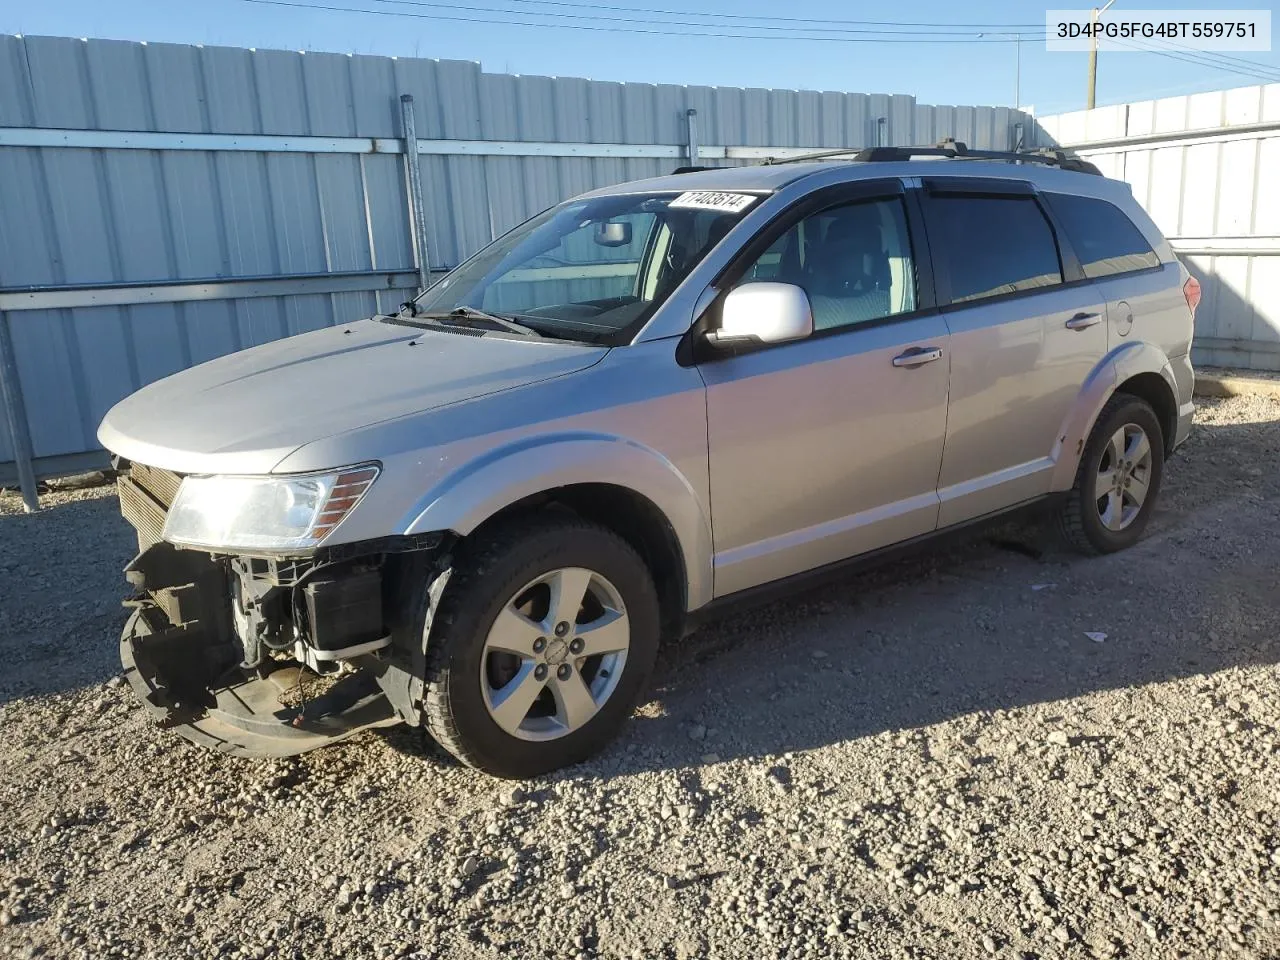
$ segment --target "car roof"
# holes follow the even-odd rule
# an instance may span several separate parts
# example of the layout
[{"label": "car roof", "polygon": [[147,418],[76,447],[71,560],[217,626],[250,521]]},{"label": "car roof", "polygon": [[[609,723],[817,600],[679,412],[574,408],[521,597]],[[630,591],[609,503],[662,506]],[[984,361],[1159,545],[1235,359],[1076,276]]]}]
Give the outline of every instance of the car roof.
[{"label": "car roof", "polygon": [[1130,188],[1126,183],[1094,174],[1062,169],[1042,163],[1016,164],[1001,160],[931,158],[910,160],[869,162],[841,160],[777,163],[702,170],[622,183],[586,193],[583,198],[639,193],[706,191],[773,192],[787,185],[822,172],[838,169],[846,175],[842,179],[850,182],[865,179],[935,176],[993,178],[1029,182],[1046,191],[1062,192],[1115,200],[1132,197]]},{"label": "car roof", "polygon": [[756,164],[746,166],[716,168],[632,181],[587,192],[584,197],[606,196],[622,193],[707,190],[728,191],[770,192],[832,164],[808,163]]}]

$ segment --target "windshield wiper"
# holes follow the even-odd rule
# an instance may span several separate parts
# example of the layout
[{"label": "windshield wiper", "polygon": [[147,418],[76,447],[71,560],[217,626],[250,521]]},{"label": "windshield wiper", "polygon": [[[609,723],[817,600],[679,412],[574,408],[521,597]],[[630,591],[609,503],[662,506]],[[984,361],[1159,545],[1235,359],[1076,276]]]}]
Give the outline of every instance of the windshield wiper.
[{"label": "windshield wiper", "polygon": [[508,332],[528,337],[540,338],[542,335],[536,330],[505,317],[467,306],[461,306],[447,312],[416,313],[413,318],[441,321],[473,320],[491,323]]}]

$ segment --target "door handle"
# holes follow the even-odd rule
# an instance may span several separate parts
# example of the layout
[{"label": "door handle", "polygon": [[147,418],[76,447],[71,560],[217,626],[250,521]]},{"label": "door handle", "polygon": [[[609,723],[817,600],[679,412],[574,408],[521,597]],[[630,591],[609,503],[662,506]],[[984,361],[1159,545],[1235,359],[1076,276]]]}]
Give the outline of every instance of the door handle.
[{"label": "door handle", "polygon": [[928,347],[926,348],[913,348],[893,358],[892,362],[895,367],[914,367],[939,360],[944,356],[941,348]]},{"label": "door handle", "polygon": [[1097,324],[1101,322],[1102,318],[1101,314],[1096,312],[1094,313],[1080,312],[1065,322],[1065,326],[1069,329],[1074,330],[1082,330]]}]

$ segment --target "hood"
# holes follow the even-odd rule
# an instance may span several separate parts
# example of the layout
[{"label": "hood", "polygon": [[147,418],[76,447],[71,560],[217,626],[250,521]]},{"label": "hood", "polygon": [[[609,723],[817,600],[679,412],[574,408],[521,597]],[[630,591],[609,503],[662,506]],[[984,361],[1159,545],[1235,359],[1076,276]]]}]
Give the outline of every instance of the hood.
[{"label": "hood", "polygon": [[148,385],[111,408],[98,429],[98,439],[108,450],[134,461],[184,473],[268,473],[290,452],[307,443],[381,422],[569,374],[595,364],[609,348],[546,340],[530,340],[440,332],[370,320],[295,336],[216,359]]}]

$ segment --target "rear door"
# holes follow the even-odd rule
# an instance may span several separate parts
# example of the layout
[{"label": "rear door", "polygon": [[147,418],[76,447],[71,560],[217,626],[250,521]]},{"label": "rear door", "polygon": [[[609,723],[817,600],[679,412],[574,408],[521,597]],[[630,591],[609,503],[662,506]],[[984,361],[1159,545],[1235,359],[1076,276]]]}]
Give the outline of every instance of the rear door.
[{"label": "rear door", "polygon": [[1053,215],[1029,183],[994,179],[936,177],[923,179],[925,216],[934,263],[939,302],[950,332],[951,348],[949,414],[939,480],[940,527],[989,514],[1048,492],[1064,422],[1082,386],[1108,349],[1105,304],[1098,291],[1085,280],[1068,242],[1057,228]]},{"label": "rear door", "polygon": [[1171,358],[1185,354],[1189,348],[1186,300],[1182,290],[1182,275],[1176,263],[1163,264],[1148,241],[1122,208],[1104,199],[1046,191],[1043,196],[1068,237],[1084,273],[1107,304],[1110,347],[1116,347],[1130,338],[1158,343]]}]

